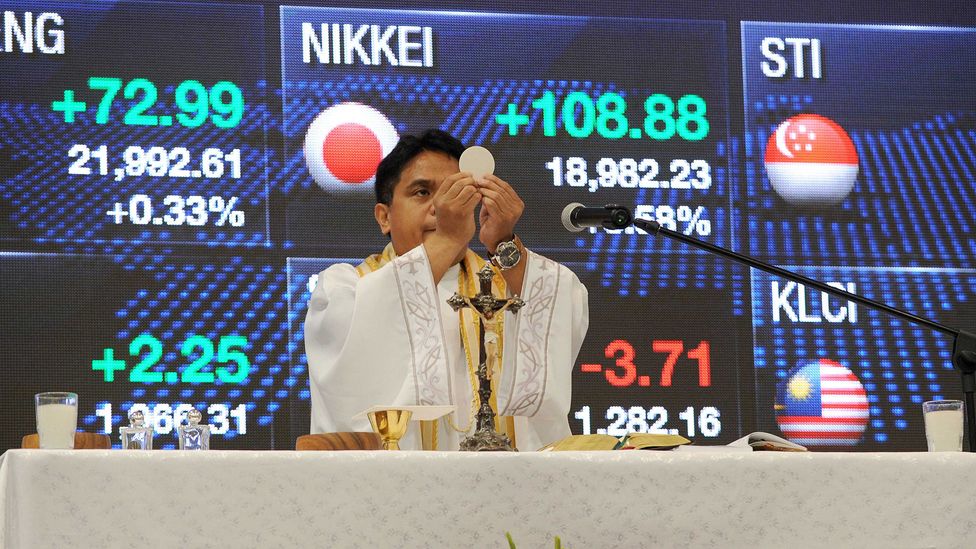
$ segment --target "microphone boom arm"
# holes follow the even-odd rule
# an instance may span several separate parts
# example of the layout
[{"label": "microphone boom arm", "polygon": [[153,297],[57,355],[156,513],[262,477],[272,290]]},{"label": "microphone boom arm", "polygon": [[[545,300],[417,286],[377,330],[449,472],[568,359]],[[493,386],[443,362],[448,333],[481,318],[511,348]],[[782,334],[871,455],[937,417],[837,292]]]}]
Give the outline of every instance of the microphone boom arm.
[{"label": "microphone boom arm", "polygon": [[916,325],[920,325],[954,337],[952,360],[955,366],[961,373],[967,419],[967,430],[970,452],[976,452],[976,397],[976,334],[944,325],[934,321],[827,284],[822,282],[764,262],[663,227],[656,221],[644,219],[635,219],[633,225],[652,235],[661,235],[681,241],[685,243],[731,260],[820,290],[826,293],[852,301],[897,317]]}]

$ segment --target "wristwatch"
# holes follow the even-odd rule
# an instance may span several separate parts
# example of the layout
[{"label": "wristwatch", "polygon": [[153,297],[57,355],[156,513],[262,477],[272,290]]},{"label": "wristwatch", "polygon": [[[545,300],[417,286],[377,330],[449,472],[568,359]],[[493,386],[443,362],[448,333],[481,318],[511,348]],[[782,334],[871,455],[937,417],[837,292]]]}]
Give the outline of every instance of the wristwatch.
[{"label": "wristwatch", "polygon": [[500,242],[496,247],[495,253],[491,258],[491,262],[503,271],[513,268],[522,260],[522,254],[516,241],[517,237],[513,236],[511,240]]}]

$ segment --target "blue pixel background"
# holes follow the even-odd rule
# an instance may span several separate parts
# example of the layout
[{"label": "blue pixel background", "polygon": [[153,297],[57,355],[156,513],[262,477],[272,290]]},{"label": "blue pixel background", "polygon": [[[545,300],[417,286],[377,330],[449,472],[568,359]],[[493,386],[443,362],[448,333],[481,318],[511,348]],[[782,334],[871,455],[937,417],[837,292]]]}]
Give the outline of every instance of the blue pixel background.
[{"label": "blue pixel background", "polygon": [[[131,404],[193,404],[205,412],[209,404],[245,405],[248,434],[237,433],[233,419],[229,433],[213,438],[215,448],[275,447],[275,422],[296,379],[288,379],[285,276],[280,261],[262,251],[242,255],[233,248],[266,250],[270,247],[267,127],[271,119],[264,41],[253,38],[264,34],[264,9],[260,6],[107,2],[83,3],[13,2],[5,10],[59,13],[65,22],[65,54],[58,56],[4,54],[0,76],[0,235],[6,272],[3,317],[13,325],[4,332],[5,376],[2,448],[19,445],[19,436],[33,431],[32,393],[60,388],[80,393],[79,428],[101,432],[104,421],[93,412],[100,406],[111,403],[113,440]],[[192,78],[210,86],[221,79],[235,83],[244,93],[244,118],[231,130],[207,123],[197,128],[122,125],[123,114],[142,97],[126,100],[119,91],[107,125],[94,123],[94,109],[102,93],[88,90],[88,77],[147,78],[158,86],[159,97],[149,114],[176,114],[172,93],[178,83]],[[129,342],[144,332],[163,342],[164,355],[152,371],[182,372],[200,353],[182,357],[179,348],[188,337],[200,334],[216,344],[221,336],[243,335],[252,373],[240,384],[130,383],[127,376],[140,357],[129,356]],[[130,196],[141,193],[153,197],[158,218],[165,194],[235,197],[246,220],[243,227],[215,226],[216,214],[203,227],[117,224],[105,213],[117,200],[126,206]],[[241,178],[208,179],[127,177],[117,183],[111,175],[128,145],[188,148],[193,159],[186,169],[197,169],[204,148],[241,149]],[[75,143],[109,147],[109,176],[68,175],[68,149]],[[90,107],[70,124],[50,107],[69,88]],[[90,366],[92,360],[102,358],[105,347],[129,364],[110,384]],[[175,447],[175,435],[159,435],[156,447]],[[168,52],[147,60],[135,52]],[[22,333],[21,324],[35,327],[31,334]],[[202,371],[213,372],[213,361]],[[50,302],[49,293],[63,299]]]},{"label": "blue pixel background", "polygon": [[[822,358],[834,359],[847,367],[860,379],[868,396],[870,419],[861,447],[867,449],[881,449],[891,445],[917,450],[925,450],[921,412],[921,403],[928,400],[955,399],[961,395],[960,376],[951,363],[952,339],[945,335],[857,305],[857,323],[791,322],[783,313],[777,323],[772,315],[771,275],[752,271],[753,323],[755,327],[756,411],[760,429],[777,433],[773,408],[776,384],[785,379],[789,370],[802,362]],[[949,326],[972,326],[976,321],[976,312],[972,301],[976,286],[976,270],[918,268],[880,268],[798,267],[795,272],[819,280],[856,284],[856,293]],[[820,291],[805,291],[809,312],[820,315]],[[850,304],[837,298],[829,298],[830,310],[836,315],[841,307]],[[795,310],[798,305],[797,290],[790,300]],[[786,282],[777,278],[781,290]]]},{"label": "blue pixel background", "polygon": [[[644,204],[689,204],[706,206],[713,227],[708,239],[722,245],[728,241],[728,113],[725,26],[721,21],[695,22],[442,13],[300,8],[282,8],[283,92],[285,159],[284,187],[292,192],[287,209],[287,248],[309,253],[330,250],[376,249],[386,245],[371,216],[374,199],[371,192],[327,193],[318,189],[305,168],[302,147],[310,121],[326,107],[349,100],[367,104],[386,114],[400,133],[418,133],[433,126],[449,131],[470,145],[479,143],[492,149],[499,175],[509,180],[521,193],[532,216],[520,222],[520,236],[534,248],[549,252],[604,251],[606,242],[587,235],[580,238],[552,227],[567,202]],[[541,114],[529,105],[546,90],[553,91],[558,104],[570,91],[582,90],[594,97],[609,90],[628,98],[631,127],[643,119],[643,99],[658,92],[675,98],[692,93],[702,95],[708,106],[709,136],[702,141],[632,139],[606,140],[595,133],[587,139],[570,139],[558,121],[557,137],[542,137]],[[336,21],[364,24],[411,24],[432,26],[438,39],[433,68],[421,74],[385,67],[303,64],[300,23],[322,24]],[[601,189],[599,193],[552,185],[552,173],[543,166],[554,156],[584,157],[593,169],[598,158],[656,158],[665,167],[672,158],[709,159],[714,185],[706,191]],[[511,102],[530,115],[529,124],[512,137],[493,117]],[[680,247],[667,242],[639,243],[635,238],[613,239],[612,254],[626,247],[635,255],[651,249],[667,253]],[[503,55],[484,44],[485,36],[503,36],[519,55]],[[634,70],[634,59],[655,59],[655,78]],[[607,35],[620,36],[612,56],[603,49]],[[340,200],[344,211],[336,216],[314,214],[334,210]],[[680,39],[689,45],[676,51],[673,44]],[[353,243],[347,237],[351,229],[360,235]],[[472,27],[482,29],[484,35],[469,32]]]},{"label": "blue pixel background", "polygon": [[[976,30],[955,29],[883,28],[875,26],[746,23],[742,26],[746,123],[745,146],[746,164],[744,217],[750,238],[740,249],[774,262],[909,266],[970,267],[976,257],[976,226],[973,222],[976,176],[976,115],[971,98],[976,94]],[[774,193],[766,177],[762,160],[769,135],[782,121],[797,113],[816,113],[830,118],[847,130],[854,143],[860,162],[860,172],[852,194],[837,207],[805,210],[790,207]],[[799,36],[820,39],[823,45],[823,79],[769,79],[761,74],[760,42],[764,36]]]},{"label": "blue pixel background", "polygon": [[[157,5],[151,21],[141,16],[147,4],[64,4],[38,3],[12,4],[34,12],[55,11],[72,24],[67,27],[65,54],[54,60],[28,55],[4,57],[0,88],[0,131],[5,138],[0,148],[5,216],[0,217],[0,238],[12,245],[55,243],[193,243],[207,245],[266,246],[269,242],[267,203],[266,127],[270,119],[265,94],[264,43],[244,39],[263,32],[261,7],[220,7],[195,10],[193,5]],[[116,77],[126,81],[144,77],[156,83],[160,95],[151,113],[177,114],[172,92],[180,81],[196,79],[208,86],[225,79],[241,88],[246,102],[243,119],[233,129],[220,129],[208,122],[197,128],[122,125],[123,114],[143,96],[127,101],[120,90],[108,124],[95,124],[95,109],[102,92],[87,89],[89,76]],[[126,218],[120,226],[106,213],[118,201],[127,208],[130,196],[142,193],[152,197],[159,217],[167,194],[238,197],[237,207],[246,214],[244,227],[215,226],[216,214],[203,227],[134,225]],[[188,148],[192,159],[187,169],[198,168],[202,151],[211,146],[226,152],[241,149],[241,177],[233,180],[228,173],[219,179],[155,177],[113,179],[113,167],[124,166],[122,155],[128,145]],[[88,145],[92,150],[103,144],[109,148],[108,176],[69,175],[68,168],[76,160],[68,157],[68,149],[75,143]],[[66,123],[62,114],[51,110],[51,102],[63,100],[65,89],[75,90],[75,98],[88,103],[88,111],[75,115],[75,123]],[[174,55],[154,60],[150,69],[140,59],[127,59],[123,51],[195,51],[195,55]],[[123,46],[114,37],[129,36]],[[199,37],[209,36],[219,48]],[[39,186],[37,181],[58,182]],[[86,165],[97,169],[94,159]]]},{"label": "blue pixel background", "polygon": [[[218,448],[290,448],[308,424],[308,388],[301,329],[309,275],[336,261],[356,261],[386,244],[371,221],[372,196],[333,196],[320,191],[306,171],[300,147],[307,125],[320,110],[341,100],[363,100],[387,114],[401,133],[436,125],[495,152],[500,172],[517,186],[532,213],[518,228],[532,247],[571,266],[590,289],[592,324],[579,363],[604,362],[603,347],[614,337],[634,342],[641,374],[659,374],[661,355],[648,352],[650,339],[713,340],[713,364],[732,370],[712,392],[617,391],[595,374],[575,374],[573,410],[581,406],[714,404],[723,409],[723,438],[758,429],[777,432],[771,406],[777,379],[801,358],[826,356],[845,362],[865,383],[873,408],[863,449],[895,450],[924,448],[917,401],[960,394],[945,338],[860,309],[858,326],[769,325],[768,278],[672,241],[631,233],[569,235],[558,226],[558,213],[567,202],[704,205],[713,226],[710,241],[821,277],[856,280],[860,292],[952,325],[974,327],[972,202],[976,201],[976,120],[972,106],[976,43],[970,30],[742,23],[750,19],[976,26],[971,6],[937,0],[920,6],[862,3],[845,11],[823,1],[785,7],[762,2],[702,6],[697,3],[562,3],[528,7],[473,0],[442,3],[342,1],[346,6],[513,12],[550,10],[566,17],[288,9],[264,0],[242,0],[237,4],[162,2],[7,2],[5,10],[57,11],[71,21],[67,56],[0,54],[0,338],[5,354],[0,392],[0,451],[19,445],[20,435],[33,431],[32,393],[71,388],[82,394],[81,429],[98,430],[97,404],[113,402],[113,438],[131,402],[247,405],[248,433],[214,438]],[[514,138],[492,120],[510,101],[528,113],[531,101],[549,89],[560,99],[571,91],[616,92],[628,98],[630,119],[648,93],[697,94],[707,98],[712,133],[700,143],[619,140],[542,138],[538,114]],[[65,89],[85,90],[90,76],[146,77],[161,86],[155,114],[169,113],[173,86],[184,79],[231,80],[245,91],[246,116],[235,130],[124,127],[114,119],[130,103],[118,98],[111,125],[95,126],[90,111],[71,126],[49,108]],[[769,133],[782,119],[803,111],[832,116],[850,132],[862,162],[855,192],[836,211],[791,211],[767,184],[761,156]],[[282,53],[282,16],[314,13],[376,24],[397,24],[404,17],[438,28],[438,62],[432,72],[287,66],[294,54]],[[179,355],[179,346],[188,336],[244,335],[253,373],[242,386],[105,383],[89,364],[107,346],[133,364],[126,351],[131,339],[144,331],[161,339],[165,353],[158,370],[182,371],[190,360]],[[239,180],[103,179],[67,176],[67,147],[72,143],[107,144],[117,159],[124,144],[186,146],[197,156],[205,147],[241,148],[244,173]],[[708,158],[714,185],[706,192],[554,189],[547,160],[579,155],[593,163],[599,157]],[[117,226],[104,212],[135,193],[238,196],[248,222],[243,228]],[[827,46],[826,84],[759,82],[755,41],[766,32],[820,37]],[[825,264],[897,268],[889,270],[838,270]],[[491,36],[507,36],[502,48],[485,46]],[[156,444],[172,447],[176,440],[168,434]]]},{"label": "blue pixel background", "polygon": [[[745,208],[741,212],[750,238],[736,244],[742,251],[778,264],[876,266],[878,270],[840,271],[834,268],[800,269],[817,280],[857,281],[858,293],[952,326],[971,329],[976,322],[970,271],[976,252],[976,233],[972,214],[976,199],[976,115],[970,99],[976,91],[976,32],[964,29],[761,23],[747,23],[742,26],[745,123]],[[777,432],[771,411],[776,385],[794,365],[805,359],[832,358],[849,367],[863,382],[869,398],[871,419],[861,447],[924,449],[920,402],[938,398],[961,398],[959,375],[951,364],[952,339],[861,308],[858,325],[769,324],[769,277],[753,273],[757,416],[760,428]],[[852,193],[838,206],[827,208],[799,208],[788,205],[771,188],[762,162],[768,138],[780,122],[797,113],[816,113],[834,120],[848,131],[859,156],[859,174]],[[760,41],[766,36],[820,38],[823,49],[823,79],[766,78],[761,71]]]},{"label": "blue pixel background", "polygon": [[[232,408],[244,403],[247,413],[247,436],[239,437],[236,428],[215,439],[215,444],[225,448],[272,447],[276,441],[275,418],[291,390],[302,384],[288,370],[285,281],[277,266],[231,255],[216,261],[127,247],[114,254],[73,253],[67,254],[0,254],[0,265],[6,282],[0,301],[4,308],[4,349],[10,358],[5,367],[19,383],[4,386],[4,406],[10,408],[7,421],[33,420],[33,413],[23,413],[23,402],[30,402],[38,387],[69,387],[80,395],[79,427],[94,432],[102,430],[102,418],[95,416],[94,410],[107,401],[113,405],[112,430],[128,423],[123,413],[136,401],[150,405],[190,403],[204,411],[209,404],[222,403]],[[179,348],[190,335],[202,335],[216,343],[221,335],[238,335],[248,338],[244,349],[251,363],[251,374],[241,384],[207,383],[179,383],[129,384],[128,375],[137,359],[128,357],[129,342],[142,333],[154,334],[163,344],[164,354],[152,372],[181,372],[199,353],[182,358]],[[113,348],[115,358],[128,359],[129,369],[115,373],[115,382],[104,382],[103,372],[91,371],[91,360],[103,357],[103,348]],[[156,447],[175,447],[175,435],[158,435]],[[212,363],[202,371],[214,372]]]}]

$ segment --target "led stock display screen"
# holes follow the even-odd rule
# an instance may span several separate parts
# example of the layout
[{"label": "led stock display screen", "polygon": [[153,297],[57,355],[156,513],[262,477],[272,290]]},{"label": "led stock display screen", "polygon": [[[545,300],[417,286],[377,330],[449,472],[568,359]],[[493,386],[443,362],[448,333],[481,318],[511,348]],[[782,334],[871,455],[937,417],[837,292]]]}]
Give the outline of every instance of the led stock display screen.
[{"label": "led stock display screen", "polygon": [[575,433],[678,433],[700,444],[723,444],[760,429],[817,449],[924,450],[921,402],[962,395],[947,336],[634,228],[567,233],[558,219],[567,203],[626,205],[666,227],[954,327],[976,328],[976,174],[976,23],[936,24],[896,10],[880,22],[819,17],[817,9],[791,15],[776,5],[706,13],[695,3],[631,12],[581,4],[552,14],[514,4],[433,6],[419,2],[402,9],[330,3],[3,2],[0,54],[0,339],[0,449],[19,446],[20,435],[34,432],[32,394],[49,389],[79,392],[79,429],[117,436],[130,410],[143,409],[155,427],[158,447],[175,447],[175,426],[195,407],[214,428],[213,448],[289,449],[309,427],[309,386],[302,334],[306,302],[321,270],[338,262],[357,263],[387,244],[373,218],[375,165],[402,136],[437,127],[494,153],[497,175],[512,184],[527,206],[516,231],[529,248],[569,266],[589,289],[590,327],[574,369],[570,425]]}]

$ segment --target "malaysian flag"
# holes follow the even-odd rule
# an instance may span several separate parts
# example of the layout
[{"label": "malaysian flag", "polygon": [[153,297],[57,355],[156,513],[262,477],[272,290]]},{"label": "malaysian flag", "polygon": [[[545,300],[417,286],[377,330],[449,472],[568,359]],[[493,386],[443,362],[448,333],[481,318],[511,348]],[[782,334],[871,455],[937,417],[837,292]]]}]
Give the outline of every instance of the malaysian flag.
[{"label": "malaysian flag", "polygon": [[860,441],[869,418],[868,402],[864,388],[856,376],[847,368],[835,361],[826,358],[802,363],[791,371],[785,381],[778,386],[775,408],[779,427],[789,440],[805,446],[854,446]]}]

